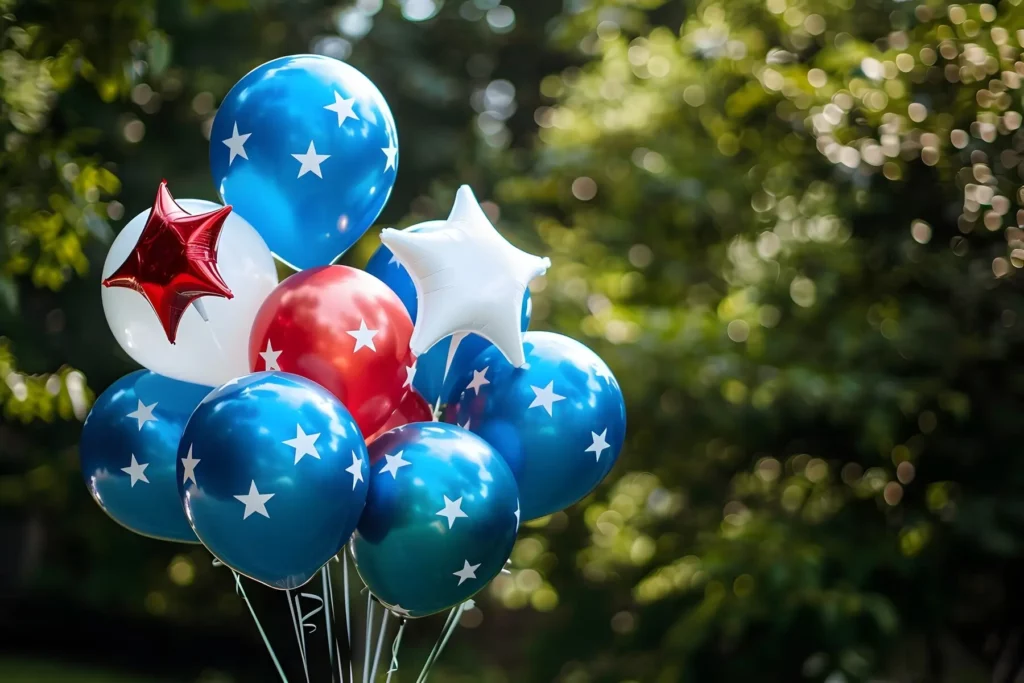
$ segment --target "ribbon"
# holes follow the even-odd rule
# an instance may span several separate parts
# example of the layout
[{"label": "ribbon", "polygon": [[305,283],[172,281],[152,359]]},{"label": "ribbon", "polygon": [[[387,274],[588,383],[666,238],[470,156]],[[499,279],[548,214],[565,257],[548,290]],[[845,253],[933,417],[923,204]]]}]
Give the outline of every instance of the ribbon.
[{"label": "ribbon", "polygon": [[403,618],[392,646],[392,656],[390,665],[387,674],[386,683],[390,683],[393,673],[398,670],[398,654],[404,632],[408,619]]}]

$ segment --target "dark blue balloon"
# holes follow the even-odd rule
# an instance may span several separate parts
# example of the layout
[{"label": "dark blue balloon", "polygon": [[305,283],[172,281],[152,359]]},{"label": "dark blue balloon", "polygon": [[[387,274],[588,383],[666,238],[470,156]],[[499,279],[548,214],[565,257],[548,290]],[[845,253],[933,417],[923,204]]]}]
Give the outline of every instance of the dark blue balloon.
[{"label": "dark blue balloon", "polygon": [[109,387],[96,401],[84,424],[79,447],[81,466],[88,489],[100,507],[118,523],[139,534],[165,540],[196,543],[197,539],[186,518],[178,494],[176,467],[179,440],[191,413],[209,392],[209,387],[177,381],[140,369],[122,378]]},{"label": "dark blue balloon", "polygon": [[346,63],[325,56],[301,55],[278,58],[251,71],[231,89],[218,110],[211,132],[210,160],[213,177],[223,200],[255,227],[279,259],[299,269],[328,264],[354,244],[379,215],[392,190],[398,168],[398,142],[394,120],[384,97],[367,77]]},{"label": "dark blue balloon", "polygon": [[569,337],[547,332],[528,332],[525,336],[526,366],[515,370],[495,347],[489,347],[474,360],[468,372],[458,379],[458,395],[445,411],[445,421],[462,425],[487,440],[507,461],[519,484],[523,520],[535,519],[562,509],[580,500],[603,480],[616,462],[624,440],[626,420],[623,394],[606,364],[590,349]]},{"label": "dark blue balloon", "polygon": [[406,308],[413,322],[417,320],[418,306],[416,288],[407,271],[388,248],[381,244],[373,254],[367,263],[365,270],[369,273],[385,283],[400,299]]},{"label": "dark blue balloon", "polygon": [[497,452],[482,439],[456,426],[440,423],[413,423],[385,433],[370,445],[372,472],[367,505],[351,546],[358,572],[373,594],[394,613],[415,617],[426,616],[461,603],[483,588],[504,567],[513,547],[519,523],[518,492],[513,474]]},{"label": "dark blue balloon", "polygon": [[[485,349],[491,345],[486,339],[475,334],[449,336],[442,340],[417,359],[413,386],[433,408],[439,401],[443,405],[450,401],[458,379],[466,371],[469,364]],[[380,245],[367,264],[366,270],[389,286],[401,299],[415,324],[417,315],[417,293],[411,277],[386,246]],[[529,327],[532,311],[532,300],[528,289],[523,302],[521,328],[524,332]],[[415,226],[408,230],[427,229],[436,224],[444,226],[445,221],[434,221]]]},{"label": "dark blue balloon", "polygon": [[366,500],[369,466],[363,437],[347,409],[331,394],[311,380],[285,373],[263,372],[237,379],[213,391],[194,412],[180,441],[178,469],[179,492],[186,514],[200,540],[220,560],[237,571],[274,588],[289,589],[303,585],[340,551],[355,529]]}]

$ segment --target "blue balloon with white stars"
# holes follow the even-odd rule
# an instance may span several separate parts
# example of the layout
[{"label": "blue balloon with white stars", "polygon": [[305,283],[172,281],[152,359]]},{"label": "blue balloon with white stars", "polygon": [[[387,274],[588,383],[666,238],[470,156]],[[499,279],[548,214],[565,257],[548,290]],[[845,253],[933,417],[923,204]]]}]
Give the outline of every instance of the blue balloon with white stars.
[{"label": "blue balloon with white stars", "polygon": [[619,385],[606,364],[591,350],[576,340],[551,332],[528,332],[523,336],[527,365],[516,370],[493,345],[475,358],[468,372],[459,379],[458,395],[445,411],[444,421],[464,426],[482,437],[502,455],[515,475],[519,486],[523,520],[532,520],[558,511],[582,499],[607,476],[619,456],[625,436],[626,417],[624,400]]},{"label": "blue balloon with white stars", "polygon": [[[450,401],[460,376],[464,374],[477,355],[492,344],[477,334],[462,333],[444,338],[416,360],[413,387],[432,407],[438,404],[445,405]],[[366,271],[381,280],[398,295],[415,323],[417,318],[417,295],[414,283],[406,270],[386,246],[381,245],[372,256],[366,266]],[[532,299],[527,289],[521,315],[521,329],[526,332],[530,323],[532,312]],[[427,229],[434,225],[444,226],[446,221],[432,221],[408,228],[413,231]]]},{"label": "blue balloon with white stars", "polygon": [[498,453],[482,439],[458,427],[442,423],[414,423],[389,431],[370,444],[372,471],[366,508],[350,548],[360,577],[373,594],[395,614],[412,617],[425,616],[450,608],[470,598],[503,569],[514,545],[520,519],[517,488],[513,474]]},{"label": "blue balloon with white stars", "polygon": [[276,589],[293,589],[307,582],[348,543],[365,505],[370,470],[363,436],[343,403],[319,385],[300,376],[278,372],[262,372],[238,378],[213,391],[193,412],[178,447],[178,490],[187,516],[201,542],[223,563],[246,576]]},{"label": "blue balloon with white stars", "polygon": [[165,540],[196,543],[197,539],[185,516],[178,494],[176,467],[179,441],[191,413],[211,390],[207,387],[173,380],[146,370],[139,370],[121,378],[98,397],[84,423],[79,448],[81,468],[89,491],[94,499],[109,516],[125,527],[141,535]]},{"label": "blue balloon with white stars", "polygon": [[398,143],[395,123],[387,102],[374,84],[354,67],[333,58],[316,55],[294,55],[271,60],[247,74],[228,93],[215,116],[210,137],[210,161],[213,178],[223,200],[257,229],[275,255],[294,268],[302,269],[329,264],[351,247],[379,216],[394,186],[398,165]]}]

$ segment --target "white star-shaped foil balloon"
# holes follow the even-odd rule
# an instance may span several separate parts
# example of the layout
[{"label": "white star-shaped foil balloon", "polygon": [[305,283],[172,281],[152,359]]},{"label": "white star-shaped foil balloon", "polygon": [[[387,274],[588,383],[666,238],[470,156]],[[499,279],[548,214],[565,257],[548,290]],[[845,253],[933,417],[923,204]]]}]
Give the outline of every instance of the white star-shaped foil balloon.
[{"label": "white star-shaped foil balloon", "polygon": [[532,279],[546,272],[551,261],[519,250],[504,239],[491,224],[468,186],[462,186],[457,193],[455,203],[447,220],[428,230],[384,230],[380,238],[408,271],[416,287],[419,311],[410,344],[413,354],[420,356],[445,337],[460,332],[476,333],[491,341],[516,368],[525,364],[520,318],[526,289]]}]

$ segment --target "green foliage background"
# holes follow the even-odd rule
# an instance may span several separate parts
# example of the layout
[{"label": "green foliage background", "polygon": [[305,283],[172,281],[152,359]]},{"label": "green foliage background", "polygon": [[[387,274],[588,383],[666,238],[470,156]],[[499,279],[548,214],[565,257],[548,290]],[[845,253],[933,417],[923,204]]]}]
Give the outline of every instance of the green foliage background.
[{"label": "green foliage background", "polygon": [[[497,578],[465,623],[434,680],[608,683],[691,681],[1014,681],[1022,667],[1021,579],[1024,527],[1022,304],[1018,271],[1024,264],[1023,8],[1018,0],[990,4],[884,0],[385,0],[319,3],[298,0],[0,0],[0,213],[0,653],[86,665],[181,680],[271,680],[239,601],[203,551],[142,540],[111,524],[90,501],[79,478],[74,443],[93,395],[131,368],[104,325],[96,280],[106,246],[123,221],[149,206],[158,180],[166,177],[177,197],[213,197],[205,138],[219,100],[245,71],[274,56],[312,50],[347,59],[377,82],[394,109],[403,149],[398,184],[380,224],[408,224],[445,215],[458,183],[472,184],[512,241],[552,258],[555,267],[535,288],[534,326],[579,337],[610,362],[626,393],[630,424],[627,446],[609,481],[582,504],[525,528],[513,554],[513,574]],[[97,620],[117,639],[135,629],[181,644],[215,632],[235,641],[159,662],[74,645]],[[3,680],[77,680],[72,674],[8,664]],[[440,624],[417,622],[405,655],[419,662]],[[377,242],[373,229],[345,260],[361,266]]]}]

